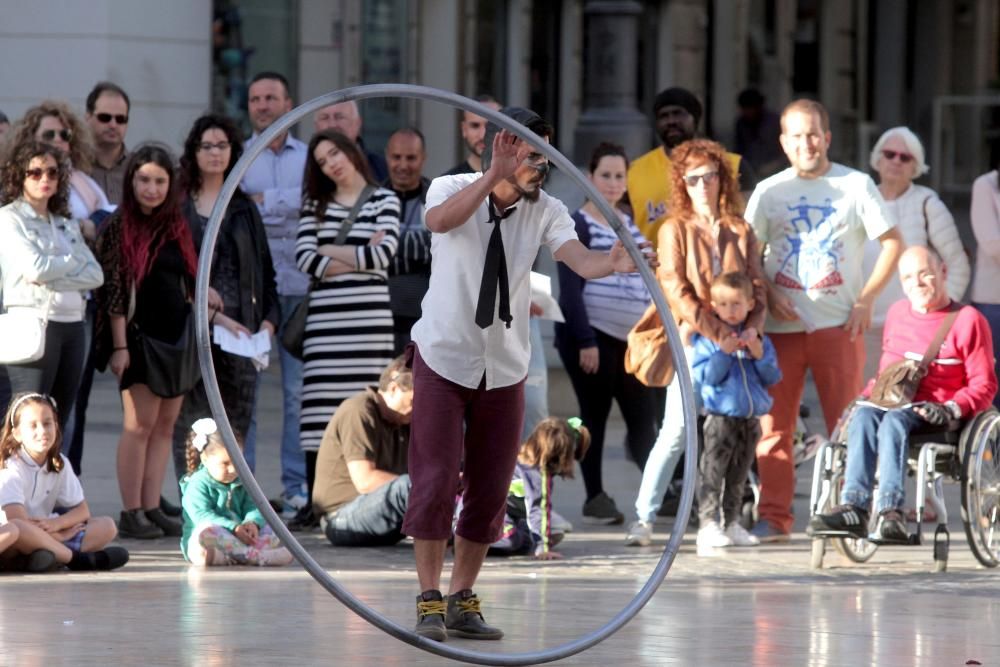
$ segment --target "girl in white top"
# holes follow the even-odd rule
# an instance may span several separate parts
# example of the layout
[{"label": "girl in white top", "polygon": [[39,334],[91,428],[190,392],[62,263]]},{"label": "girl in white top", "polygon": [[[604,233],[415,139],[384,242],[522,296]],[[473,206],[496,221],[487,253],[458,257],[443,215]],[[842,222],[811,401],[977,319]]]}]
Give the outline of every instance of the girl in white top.
[{"label": "girl in white top", "polygon": [[0,526],[14,522],[19,534],[12,547],[15,552],[30,554],[32,560],[40,560],[39,549],[50,552],[54,562],[76,570],[108,570],[123,566],[128,561],[128,552],[123,548],[105,546],[118,534],[114,521],[108,517],[92,517],[79,481],[65,457],[60,454],[61,438],[56,419],[56,407],[50,397],[35,393],[23,393],[13,397],[0,432]]}]

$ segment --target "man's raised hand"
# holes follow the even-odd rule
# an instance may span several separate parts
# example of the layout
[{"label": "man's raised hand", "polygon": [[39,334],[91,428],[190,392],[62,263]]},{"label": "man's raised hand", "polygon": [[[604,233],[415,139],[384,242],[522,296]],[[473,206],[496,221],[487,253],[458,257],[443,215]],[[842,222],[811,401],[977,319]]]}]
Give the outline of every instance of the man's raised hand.
[{"label": "man's raised hand", "polygon": [[505,179],[512,175],[520,164],[533,150],[531,146],[506,130],[502,130],[494,136],[491,161],[489,171],[496,175],[500,180]]}]

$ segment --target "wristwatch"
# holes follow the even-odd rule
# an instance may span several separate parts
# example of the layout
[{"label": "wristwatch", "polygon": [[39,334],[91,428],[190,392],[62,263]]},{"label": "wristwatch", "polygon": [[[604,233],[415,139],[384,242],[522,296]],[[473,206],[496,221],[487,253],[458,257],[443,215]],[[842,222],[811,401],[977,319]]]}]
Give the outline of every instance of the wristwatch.
[{"label": "wristwatch", "polygon": [[956,420],[961,419],[962,415],[962,410],[960,406],[953,400],[949,400],[944,403],[944,407],[948,409],[952,416],[952,418]]}]

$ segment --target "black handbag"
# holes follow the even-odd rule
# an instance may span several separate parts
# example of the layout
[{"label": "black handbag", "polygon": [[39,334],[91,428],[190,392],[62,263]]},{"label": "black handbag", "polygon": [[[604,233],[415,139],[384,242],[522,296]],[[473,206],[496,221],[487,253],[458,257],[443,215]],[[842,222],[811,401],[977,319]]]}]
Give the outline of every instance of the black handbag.
[{"label": "black handbag", "polygon": [[189,312],[182,332],[177,341],[172,343],[153,338],[134,328],[134,335],[137,343],[136,350],[141,356],[146,369],[145,382],[154,394],[163,398],[171,398],[184,395],[193,389],[200,379],[200,371],[197,350],[194,315]]},{"label": "black handbag", "polygon": [[[319,281],[314,278],[309,291],[285,323],[281,336],[281,345],[294,357],[301,360],[304,356],[304,342],[308,310],[311,293]],[[342,245],[346,239],[361,208],[369,199],[375,190],[375,186],[367,185],[360,194],[339,229],[335,244]]]}]

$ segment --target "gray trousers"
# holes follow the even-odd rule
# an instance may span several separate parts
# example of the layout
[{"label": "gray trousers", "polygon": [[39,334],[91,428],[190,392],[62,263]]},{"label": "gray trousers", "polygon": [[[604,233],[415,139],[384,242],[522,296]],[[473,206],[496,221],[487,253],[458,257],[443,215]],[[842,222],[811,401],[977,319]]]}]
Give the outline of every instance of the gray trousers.
[{"label": "gray trousers", "polygon": [[705,420],[703,430],[703,448],[699,464],[698,504],[700,525],[705,526],[706,522],[722,519],[721,523],[724,528],[739,519],[745,485],[753,460],[756,445],[762,434],[758,418],[743,418],[709,414]]}]

